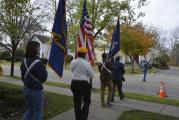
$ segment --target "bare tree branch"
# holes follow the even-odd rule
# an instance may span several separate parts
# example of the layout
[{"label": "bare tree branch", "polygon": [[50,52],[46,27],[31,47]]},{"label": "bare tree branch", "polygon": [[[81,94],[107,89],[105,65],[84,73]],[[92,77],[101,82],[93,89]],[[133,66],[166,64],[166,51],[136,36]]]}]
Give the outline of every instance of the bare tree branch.
[{"label": "bare tree branch", "polygon": [[4,47],[6,49],[11,53],[12,53],[12,50],[6,45],[1,42],[0,41],[0,46]]}]

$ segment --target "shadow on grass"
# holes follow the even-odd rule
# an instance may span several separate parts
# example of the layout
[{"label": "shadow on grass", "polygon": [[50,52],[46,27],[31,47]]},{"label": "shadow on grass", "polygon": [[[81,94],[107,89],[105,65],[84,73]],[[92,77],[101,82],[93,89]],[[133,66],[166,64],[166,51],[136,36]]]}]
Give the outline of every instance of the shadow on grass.
[{"label": "shadow on grass", "polygon": [[174,117],[160,114],[149,112],[137,110],[130,110],[125,112],[117,119],[120,120],[179,120],[179,118]]},{"label": "shadow on grass", "polygon": [[[22,118],[22,114],[24,113],[25,109],[25,104],[24,97],[22,93],[22,87],[15,85],[8,84],[0,82],[0,109],[0,119],[5,120],[18,120]],[[50,118],[54,116],[70,109],[74,106],[73,105],[72,97],[56,94],[48,92],[45,92],[44,107],[44,116],[43,116],[45,120]]]}]

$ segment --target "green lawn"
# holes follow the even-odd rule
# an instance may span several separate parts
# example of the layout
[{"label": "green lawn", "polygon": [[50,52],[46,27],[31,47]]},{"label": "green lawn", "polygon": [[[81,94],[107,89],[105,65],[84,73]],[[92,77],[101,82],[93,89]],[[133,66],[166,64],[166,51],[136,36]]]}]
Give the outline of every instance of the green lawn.
[{"label": "green lawn", "polygon": [[[126,97],[132,99],[138,100],[151,102],[163,104],[171,105],[175,106],[179,106],[179,100],[170,99],[166,98],[162,99],[157,96],[153,96],[140,94],[134,93],[125,93]],[[117,96],[117,91],[116,94]]]},{"label": "green lawn", "polygon": [[[44,83],[46,85],[58,87],[66,88],[70,88],[70,84],[62,83],[55,82],[47,81]],[[16,80],[21,80],[21,77],[17,76],[13,76],[13,77],[8,75],[4,75],[4,77],[8,77]]]},{"label": "green lawn", "polygon": [[138,110],[130,110],[125,112],[117,119],[120,120],[179,120],[179,118],[174,117],[160,114],[149,112],[142,111]]},{"label": "green lawn", "polygon": [[[11,65],[11,61],[1,60],[0,59],[0,64],[9,65]],[[16,66],[18,66],[22,63],[20,62],[15,62],[14,65]]]},{"label": "green lawn", "polygon": [[[133,75],[134,74],[142,74],[143,73],[141,68],[137,65],[134,65],[134,71],[132,74],[132,70],[131,65],[126,65],[125,67],[126,73],[125,74]],[[160,70],[159,68],[153,67],[150,69],[148,69],[148,73],[154,73]]]},{"label": "green lawn", "polygon": [[[131,65],[125,65],[125,67],[126,73],[124,74],[142,74],[142,72],[141,68],[137,65],[135,63],[134,68],[134,73],[131,72]],[[149,73],[153,73],[158,71],[161,69],[153,67],[150,69],[148,69],[148,71]],[[95,66],[94,64],[93,69],[95,72],[99,72],[96,64]],[[68,63],[65,68],[66,69],[70,70],[68,69],[70,69],[70,65]]]},{"label": "green lawn", "polygon": [[44,83],[46,84],[45,85],[53,86],[58,87],[66,88],[70,88],[70,84],[62,83],[60,83],[48,81]]},{"label": "green lawn", "polygon": [[73,104],[72,97],[67,96],[63,95],[56,94],[48,92],[46,92],[45,97],[48,102],[49,102],[47,106],[45,107],[44,112],[44,118],[47,119],[52,117],[56,115],[66,111],[72,108],[73,106]]},{"label": "green lawn", "polygon": [[17,80],[21,80],[21,77],[19,76],[12,76],[8,75],[4,75],[2,76],[7,77]]},{"label": "green lawn", "polygon": [[[22,118],[22,114],[24,113],[25,109],[25,102],[22,93],[22,87],[15,85],[8,84],[0,82],[0,109],[0,119],[18,120]],[[54,116],[70,109],[74,106],[73,105],[72,97],[56,94],[51,93],[49,92],[45,92],[44,113],[44,118],[45,120]]]}]

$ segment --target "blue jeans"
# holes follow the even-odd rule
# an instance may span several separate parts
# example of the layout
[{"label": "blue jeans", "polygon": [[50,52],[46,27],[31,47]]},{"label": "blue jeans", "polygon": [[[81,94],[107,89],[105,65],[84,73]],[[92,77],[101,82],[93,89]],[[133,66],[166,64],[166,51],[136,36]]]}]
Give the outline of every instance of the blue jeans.
[{"label": "blue jeans", "polygon": [[25,112],[22,120],[33,120],[31,119],[38,120],[42,120],[43,106],[43,91],[41,90],[33,90],[26,87],[24,87],[23,93],[24,93],[26,105],[27,105],[27,109],[26,112]]}]

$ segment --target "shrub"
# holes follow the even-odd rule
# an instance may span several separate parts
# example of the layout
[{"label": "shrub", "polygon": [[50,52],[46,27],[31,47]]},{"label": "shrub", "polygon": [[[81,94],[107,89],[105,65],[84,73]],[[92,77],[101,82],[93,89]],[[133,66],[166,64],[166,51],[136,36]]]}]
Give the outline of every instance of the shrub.
[{"label": "shrub", "polygon": [[23,111],[24,111],[25,107],[24,108],[25,104],[24,98],[22,94],[22,91],[17,89],[11,88],[10,89],[0,86],[0,99],[1,97],[0,104],[0,108],[1,106],[0,112],[1,116],[0,114],[0,119],[6,120],[4,119],[11,120],[16,120],[20,119],[19,116],[21,116]]},{"label": "shrub", "polygon": [[16,95],[10,94],[12,95],[6,95],[6,98],[5,96],[4,101],[8,101],[8,105],[11,106],[22,106],[26,103],[24,103],[24,99],[22,94],[14,94]]},{"label": "shrub", "polygon": [[154,59],[154,64],[152,65],[156,65],[154,66],[164,69],[168,69],[169,68],[167,63],[169,60],[169,56],[166,54],[161,54],[161,55]]},{"label": "shrub", "polygon": [[24,56],[25,53],[23,49],[17,49],[16,52],[15,59],[16,57],[16,62],[21,61],[23,60]]},{"label": "shrub", "polygon": [[152,64],[148,64],[147,68],[150,69],[152,69]]},{"label": "shrub", "polygon": [[3,69],[0,64],[0,76],[3,75]]},{"label": "shrub", "polygon": [[0,53],[0,60],[6,60],[11,57],[11,55],[9,51],[3,51],[1,52]]}]

